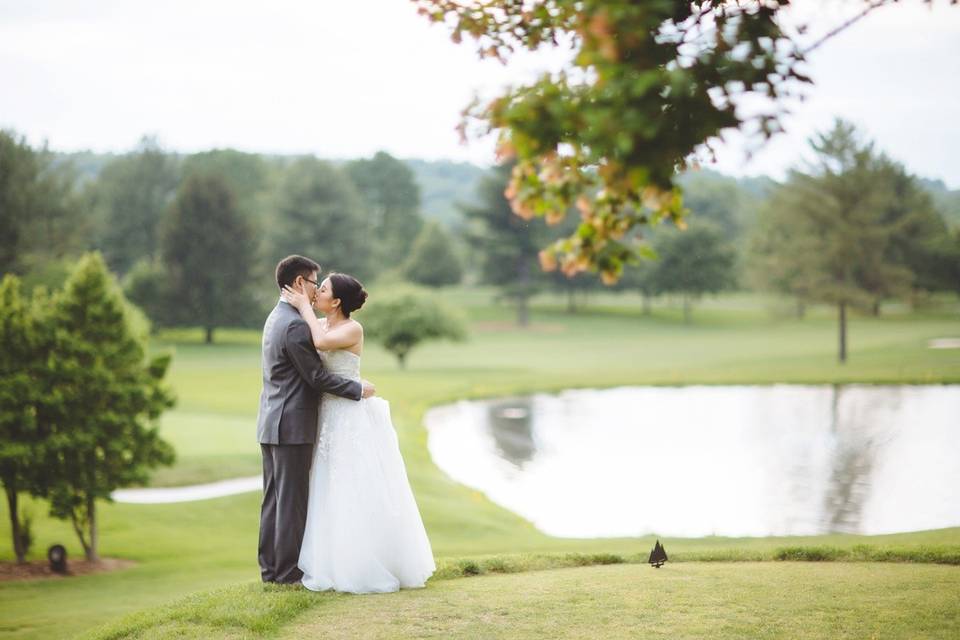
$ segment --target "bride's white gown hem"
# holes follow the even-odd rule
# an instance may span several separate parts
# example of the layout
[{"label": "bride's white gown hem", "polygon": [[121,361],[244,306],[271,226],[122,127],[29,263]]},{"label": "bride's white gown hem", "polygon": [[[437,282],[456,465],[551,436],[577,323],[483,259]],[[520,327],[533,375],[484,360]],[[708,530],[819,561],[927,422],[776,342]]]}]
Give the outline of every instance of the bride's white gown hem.
[{"label": "bride's white gown hem", "polygon": [[[321,404],[319,433],[311,469],[307,519],[298,565],[303,573],[302,584],[310,590],[361,593],[391,592],[403,588],[421,588],[436,569],[430,544],[406,474],[387,401],[377,397],[355,401],[325,394]],[[320,354],[330,372],[359,381],[359,355],[341,350]]]}]

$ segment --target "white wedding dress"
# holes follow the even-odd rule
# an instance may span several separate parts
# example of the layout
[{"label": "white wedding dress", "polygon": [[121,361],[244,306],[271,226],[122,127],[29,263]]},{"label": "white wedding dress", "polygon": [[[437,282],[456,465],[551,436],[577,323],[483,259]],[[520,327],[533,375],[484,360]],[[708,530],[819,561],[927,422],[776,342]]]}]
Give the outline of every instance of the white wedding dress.
[{"label": "white wedding dress", "polygon": [[[332,590],[355,593],[391,592],[403,587],[422,587],[436,569],[430,544],[406,474],[387,402],[377,397],[355,401],[324,394],[319,417],[319,432],[311,470],[307,520],[298,565],[303,573],[302,584],[313,591]],[[359,380],[360,357],[349,351],[340,350],[321,353],[328,370],[344,377]]]}]

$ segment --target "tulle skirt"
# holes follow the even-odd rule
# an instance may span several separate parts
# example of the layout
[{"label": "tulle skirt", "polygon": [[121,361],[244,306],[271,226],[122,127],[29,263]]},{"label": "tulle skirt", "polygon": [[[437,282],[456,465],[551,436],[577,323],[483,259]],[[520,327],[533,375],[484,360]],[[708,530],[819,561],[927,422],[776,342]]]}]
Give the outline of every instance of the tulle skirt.
[{"label": "tulle skirt", "polygon": [[406,474],[387,402],[377,397],[356,401],[325,395],[320,413],[320,430],[311,472],[307,519],[298,566],[304,574],[302,582],[306,588],[316,591],[332,590],[355,593],[393,592],[401,588],[421,588],[436,569],[430,544]]}]

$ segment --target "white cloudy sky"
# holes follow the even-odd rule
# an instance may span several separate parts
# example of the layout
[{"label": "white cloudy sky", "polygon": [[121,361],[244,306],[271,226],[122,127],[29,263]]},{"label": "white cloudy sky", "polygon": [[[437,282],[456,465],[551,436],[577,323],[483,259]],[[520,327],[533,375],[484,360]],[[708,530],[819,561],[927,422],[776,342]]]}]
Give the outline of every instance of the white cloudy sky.
[{"label": "white cloudy sky", "polygon": [[[522,81],[559,58],[527,56],[505,68],[494,62],[478,62],[471,46],[451,44],[445,28],[427,23],[407,0],[270,0],[169,0],[163,3],[134,0],[0,0],[0,127],[16,129],[36,144],[46,140],[55,149],[127,150],[145,133],[157,135],[166,147],[184,152],[226,146],[252,151],[313,154],[335,158],[364,156],[382,148],[400,157],[451,158],[486,164],[492,161],[490,141],[461,146],[454,130],[460,110],[477,91],[486,96],[504,84]],[[915,172],[960,187],[960,7],[950,7],[948,0],[935,0],[932,9],[918,0],[902,0],[901,4],[878,10],[813,54],[810,69],[817,83],[787,122],[788,130],[747,163],[735,137],[722,146],[717,169],[738,175],[766,173],[777,177],[805,151],[804,139],[839,115],[855,122],[885,150]],[[798,0],[800,11],[817,11],[813,31],[824,32],[863,5],[855,0]]]}]

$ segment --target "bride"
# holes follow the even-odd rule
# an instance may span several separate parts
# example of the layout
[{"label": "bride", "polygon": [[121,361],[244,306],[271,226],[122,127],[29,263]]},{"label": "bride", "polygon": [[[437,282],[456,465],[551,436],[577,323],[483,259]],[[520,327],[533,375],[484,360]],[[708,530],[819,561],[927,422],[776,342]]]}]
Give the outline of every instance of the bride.
[{"label": "bride", "polygon": [[[311,468],[307,520],[298,563],[304,587],[316,591],[331,590],[355,593],[391,592],[403,587],[422,587],[436,569],[432,552],[407,476],[386,400],[374,396],[357,402],[325,394],[319,411],[319,435]],[[287,287],[282,294],[285,301],[296,307],[310,327],[313,341],[330,373],[359,380],[359,366],[363,343],[363,327],[349,316],[363,305],[367,295],[360,282],[346,274],[333,273],[319,284],[314,307],[326,317],[319,320],[306,296]]]}]

